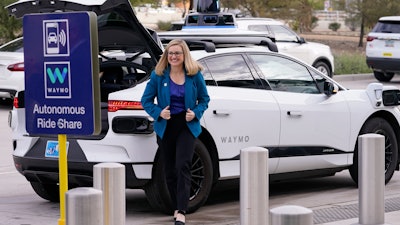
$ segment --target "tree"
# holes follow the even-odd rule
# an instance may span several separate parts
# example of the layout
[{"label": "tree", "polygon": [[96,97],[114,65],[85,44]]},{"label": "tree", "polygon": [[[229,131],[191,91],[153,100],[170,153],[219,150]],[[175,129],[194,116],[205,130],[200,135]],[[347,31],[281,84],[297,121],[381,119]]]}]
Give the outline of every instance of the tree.
[{"label": "tree", "polygon": [[1,39],[5,42],[14,39],[22,34],[22,20],[21,20],[9,15],[8,10],[4,7],[16,1],[12,0],[2,0],[0,3],[0,39]]},{"label": "tree", "polygon": [[384,16],[397,15],[398,11],[400,11],[400,2],[393,0],[352,0],[348,5],[346,12],[350,15],[355,19],[359,21],[360,27],[359,42],[358,46],[363,48],[363,38],[366,32],[370,31],[376,23],[380,17]]},{"label": "tree", "polygon": [[227,0],[225,5],[223,1],[221,3],[224,7],[244,9],[249,14],[254,17],[267,17],[276,18],[289,21],[298,24],[300,32],[305,31],[312,31],[313,22],[312,13],[314,9],[319,8],[323,8],[323,0],[235,0]]},{"label": "tree", "polygon": [[316,1],[310,0],[296,0],[298,1],[293,1],[291,2],[292,6],[291,8],[295,9],[296,15],[297,20],[299,24],[299,31],[301,32],[305,31],[307,32],[311,31],[313,5],[314,5]]},{"label": "tree", "polygon": [[131,4],[133,7],[142,5],[147,4],[156,5],[158,6],[161,2],[162,1],[156,0],[129,0]]}]

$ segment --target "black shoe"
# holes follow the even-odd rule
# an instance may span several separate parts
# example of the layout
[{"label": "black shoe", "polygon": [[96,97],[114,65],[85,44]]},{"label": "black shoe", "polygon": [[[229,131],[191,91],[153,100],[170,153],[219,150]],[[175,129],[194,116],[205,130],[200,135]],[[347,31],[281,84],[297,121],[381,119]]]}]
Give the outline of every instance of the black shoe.
[{"label": "black shoe", "polygon": [[175,221],[175,225],[185,225],[185,223],[181,221]]}]

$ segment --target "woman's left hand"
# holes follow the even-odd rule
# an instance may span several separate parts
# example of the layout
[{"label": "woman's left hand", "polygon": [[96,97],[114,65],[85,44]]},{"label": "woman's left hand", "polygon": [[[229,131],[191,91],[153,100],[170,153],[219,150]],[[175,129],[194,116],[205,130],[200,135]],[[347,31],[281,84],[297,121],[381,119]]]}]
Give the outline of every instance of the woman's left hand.
[{"label": "woman's left hand", "polygon": [[191,111],[189,107],[186,112],[186,121],[189,122],[193,120],[195,116],[195,114],[192,110]]}]

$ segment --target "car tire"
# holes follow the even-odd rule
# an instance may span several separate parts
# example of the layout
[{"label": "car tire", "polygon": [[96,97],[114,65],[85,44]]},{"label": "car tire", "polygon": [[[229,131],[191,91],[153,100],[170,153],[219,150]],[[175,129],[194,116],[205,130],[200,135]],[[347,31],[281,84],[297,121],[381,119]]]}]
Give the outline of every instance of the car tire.
[{"label": "car tire", "polygon": [[375,71],[373,72],[375,77],[378,81],[387,82],[388,82],[393,78],[394,74],[395,73],[381,72]]},{"label": "car tire", "polygon": [[[209,154],[206,147],[200,140],[196,140],[195,145],[195,151],[193,156],[191,172],[192,176],[192,184],[188,208],[188,213],[194,212],[202,206],[207,200],[210,194],[213,184],[213,165]],[[157,159],[153,169],[153,179],[145,186],[145,191],[147,199],[152,208],[153,208],[167,214],[171,214],[175,210],[172,206],[171,200],[168,191],[162,165],[160,159]]]},{"label": "car tire", "polygon": [[36,193],[37,195],[46,200],[53,202],[59,202],[59,186],[56,184],[50,183],[30,182],[33,189]]},{"label": "car tire", "polygon": [[332,72],[330,68],[326,63],[321,61],[318,61],[312,65],[314,66],[312,67],[316,68],[316,69],[324,74],[329,76],[330,77],[334,76],[333,75]]},{"label": "car tire", "polygon": [[[385,138],[385,184],[387,184],[391,179],[397,166],[399,153],[398,150],[398,144],[395,133],[389,123],[389,122],[381,118],[372,118],[367,121],[363,126],[360,132],[360,135],[369,133],[373,133],[383,135]],[[349,169],[350,174],[353,180],[358,184],[358,140],[354,150],[353,165]]]}]

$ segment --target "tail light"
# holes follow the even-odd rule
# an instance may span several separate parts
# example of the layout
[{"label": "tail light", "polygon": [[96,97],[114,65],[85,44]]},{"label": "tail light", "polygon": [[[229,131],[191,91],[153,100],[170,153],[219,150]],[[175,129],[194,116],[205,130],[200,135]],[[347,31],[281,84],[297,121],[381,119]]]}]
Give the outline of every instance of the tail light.
[{"label": "tail light", "polygon": [[111,112],[115,112],[119,110],[143,110],[143,108],[140,101],[123,101],[111,100],[109,101],[108,102],[108,111]]},{"label": "tail light", "polygon": [[7,69],[13,72],[16,71],[24,71],[24,64],[25,63],[22,62],[18,63],[12,64],[7,67]]},{"label": "tail light", "polygon": [[20,91],[22,92],[18,92],[16,96],[13,99],[13,107],[16,108],[23,109],[25,106],[24,91]]},{"label": "tail light", "polygon": [[367,36],[366,41],[369,42],[374,40],[375,39],[377,38],[372,36]]},{"label": "tail light", "polygon": [[19,108],[19,104],[18,97],[14,97],[13,102],[13,107],[15,108]]}]

